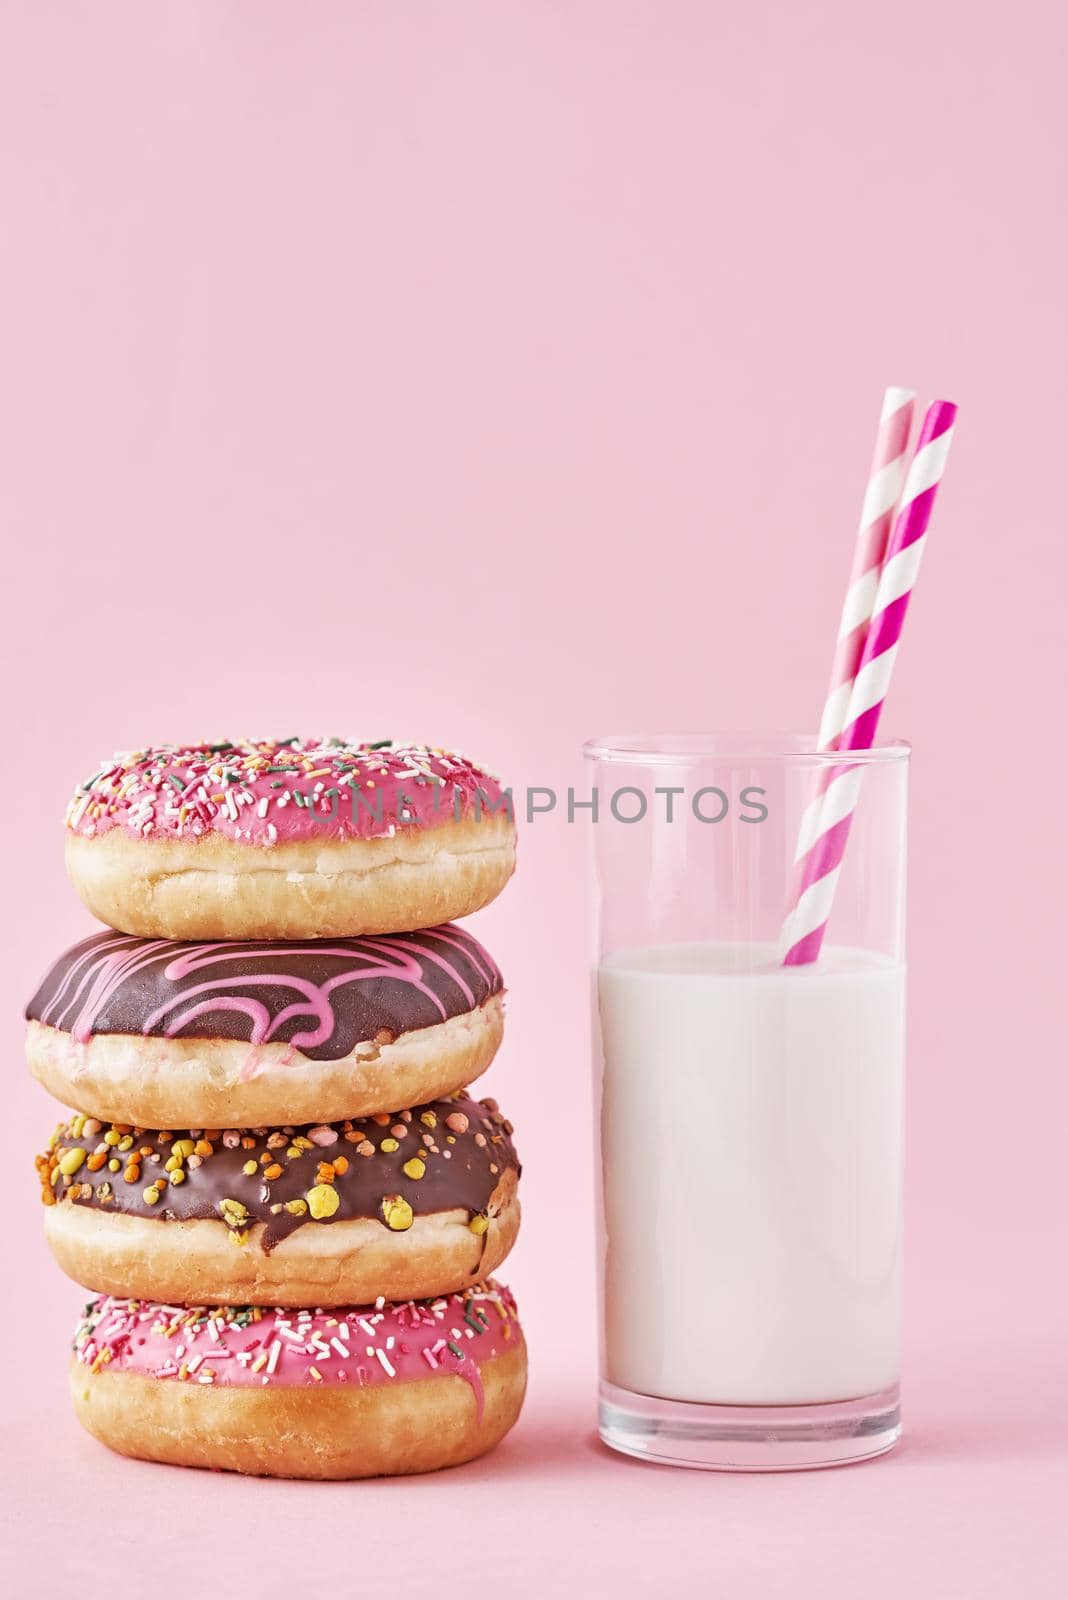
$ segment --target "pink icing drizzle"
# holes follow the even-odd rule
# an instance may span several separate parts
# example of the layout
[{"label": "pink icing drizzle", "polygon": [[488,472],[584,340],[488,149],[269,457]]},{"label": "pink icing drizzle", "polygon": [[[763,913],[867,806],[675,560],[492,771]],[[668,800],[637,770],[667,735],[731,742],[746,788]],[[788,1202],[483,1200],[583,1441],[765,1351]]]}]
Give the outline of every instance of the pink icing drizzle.
[{"label": "pink icing drizzle", "polygon": [[[214,980],[187,990],[155,1011],[146,1020],[144,1032],[149,1033],[166,1011],[201,993],[212,996],[220,990],[268,982],[294,989],[304,999],[282,1009],[272,1020],[265,1008],[246,998],[229,1001],[231,1009],[245,1009],[253,1021],[250,1044],[268,1043],[291,1016],[312,1013],[316,1019],[315,1029],[294,1035],[289,1042],[297,1048],[315,1047],[329,1038],[335,1025],[329,995],[340,986],[387,976],[409,983],[430,1000],[444,1021],[448,1015],[445,1007],[423,979],[421,966],[408,945],[392,939],[362,939],[360,953],[373,948],[383,953],[379,960],[361,969],[339,974],[319,985],[292,975],[265,974]],[[223,943],[190,946],[165,968],[165,977],[178,982],[202,966],[230,959],[247,959],[247,950],[234,953]],[[226,1003],[209,998],[184,1009],[167,1024],[166,1036],[175,1036],[193,1017]],[[457,970],[428,947],[420,945],[421,954],[449,973],[472,1007],[475,997]],[[324,955],[348,957],[352,951],[334,946],[323,946]],[[299,953],[282,946],[271,946],[272,957]]]},{"label": "pink icing drizzle", "polygon": [[193,839],[212,832],[260,846],[308,838],[333,839],[383,837],[406,827],[428,828],[460,818],[503,815],[502,791],[495,778],[461,755],[416,744],[372,749],[365,745],[308,739],[282,745],[275,741],[241,741],[220,752],[203,745],[165,746],[115,755],[77,792],[68,809],[67,827],[88,838],[120,826],[133,836]]},{"label": "pink icing drizzle", "polygon": [[[433,948],[432,937],[460,951],[492,985],[495,976],[474,940],[462,930],[445,925],[426,931],[417,944],[387,936],[360,938],[357,948],[324,944],[316,948],[321,956],[351,959],[358,954],[359,964],[318,984],[294,974],[273,971],[226,978],[215,976],[168,999],[146,1018],[141,1031],[147,1036],[172,1011],[163,1034],[173,1038],[197,1016],[219,1010],[243,1011],[251,1020],[250,1045],[270,1043],[292,1017],[308,1015],[313,1025],[287,1041],[296,1049],[315,1048],[330,1038],[336,1025],[330,996],[341,986],[387,978],[406,983],[426,997],[443,1020],[450,1014],[435,991],[424,981],[419,957],[445,972],[472,1008],[477,1000],[458,967]],[[178,984],[205,966],[216,968],[225,961],[248,961],[250,945],[218,942],[180,944],[160,939],[132,944],[128,936],[116,934],[114,940],[101,942],[74,963],[42,1014],[42,1020],[61,1029],[67,1027],[76,1041],[84,1044],[91,1039],[95,1020],[122,983],[153,962],[160,953],[172,949],[180,952],[164,967],[165,978]],[[246,992],[227,996],[222,991],[265,985],[292,990],[301,997],[272,1016],[267,1007]],[[269,946],[271,957],[300,956],[306,951],[282,944]]]},{"label": "pink icing drizzle", "polygon": [[75,1359],[97,1372],[104,1369],[159,1379],[237,1387],[356,1384],[363,1386],[428,1378],[436,1373],[459,1376],[471,1386],[481,1419],[483,1397],[480,1363],[518,1345],[521,1336],[511,1292],[490,1280],[465,1293],[425,1301],[317,1311],[264,1309],[242,1326],[247,1308],[187,1308],[103,1297],[91,1303],[75,1338]]}]

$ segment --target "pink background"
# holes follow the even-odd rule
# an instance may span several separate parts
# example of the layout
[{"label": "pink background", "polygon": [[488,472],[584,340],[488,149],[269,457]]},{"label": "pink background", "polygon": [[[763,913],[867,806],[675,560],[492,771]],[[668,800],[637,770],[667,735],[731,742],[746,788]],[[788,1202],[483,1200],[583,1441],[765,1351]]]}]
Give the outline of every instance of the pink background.
[{"label": "pink background", "polygon": [[[1033,1596],[1064,1592],[1064,1547],[1052,1543],[1066,1460],[1063,941],[1063,797],[1064,501],[1066,15],[1052,0],[757,3],[731,7],[674,0],[82,4],[0,6],[2,519],[6,534],[9,962],[3,1016],[12,1081],[5,1233],[8,1287],[18,1303],[2,1368],[12,1558],[44,1555],[53,1589],[128,1555],[208,1592],[292,1594],[294,1571],[368,1576],[410,1596],[487,1582],[515,1594],[693,1591]],[[595,1445],[584,830],[547,820],[526,831],[516,883],[476,924],[511,982],[510,1038],[488,1082],[516,1123],[525,1160],[526,1231],[510,1265],[535,1355],[529,1407],[515,1436],[489,1461],[432,1480],[333,1487],[251,1482],[124,1463],[81,1436],[66,1407],[64,1352],[81,1291],[63,1280],[45,1253],[29,1158],[56,1114],[20,1066],[20,1007],[45,961],[89,926],[62,874],[60,815],[69,790],[101,755],[124,744],[249,730],[415,736],[468,748],[519,784],[581,782],[580,739],[613,726],[814,726],[882,386],[891,380],[959,401],[962,421],[886,720],[915,742],[906,1444],[869,1468],[771,1480],[670,1473],[611,1459]]]}]

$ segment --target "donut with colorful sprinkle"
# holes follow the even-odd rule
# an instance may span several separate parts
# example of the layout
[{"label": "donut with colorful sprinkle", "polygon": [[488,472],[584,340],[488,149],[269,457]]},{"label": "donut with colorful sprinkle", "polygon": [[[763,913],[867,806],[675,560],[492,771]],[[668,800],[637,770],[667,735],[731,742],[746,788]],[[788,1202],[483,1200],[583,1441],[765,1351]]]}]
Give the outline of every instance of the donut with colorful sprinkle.
[{"label": "donut with colorful sprinkle", "polygon": [[196,1126],[242,1127],[337,1121],[433,1100],[475,1080],[492,1061],[503,1030],[503,983],[489,952],[462,927],[446,925],[412,932],[336,940],[175,942],[102,931],[67,950],[52,964],[27,1007],[27,1056],[32,1073],[61,1102],[98,1119],[157,1129]]},{"label": "donut with colorful sprinkle", "polygon": [[514,1243],[520,1219],[517,1185],[520,1169],[510,1125],[493,1102],[461,1093],[423,1106],[344,1123],[252,1129],[148,1130],[77,1115],[56,1128],[48,1148],[37,1158],[48,1241],[62,1269],[89,1290],[190,1304],[283,1304],[292,1307],[425,1298],[470,1287],[498,1267]]},{"label": "donut with colorful sprinkle", "polygon": [[526,1350],[511,1292],[489,1280],[463,1292],[435,1299],[329,1310],[189,1307],[106,1297],[90,1303],[76,1332],[70,1379],[75,1410],[85,1429],[123,1455],[167,1463],[289,1478],[340,1479],[421,1473],[469,1461],[497,1445],[518,1418],[526,1386]]},{"label": "donut with colorful sprinkle", "polygon": [[77,892],[94,915],[116,929],[139,936],[184,939],[320,939],[402,931],[430,926],[478,911],[501,891],[515,867],[515,832],[510,795],[490,774],[461,755],[421,745],[295,738],[162,746],[115,755],[80,786],[67,809],[67,868]]}]

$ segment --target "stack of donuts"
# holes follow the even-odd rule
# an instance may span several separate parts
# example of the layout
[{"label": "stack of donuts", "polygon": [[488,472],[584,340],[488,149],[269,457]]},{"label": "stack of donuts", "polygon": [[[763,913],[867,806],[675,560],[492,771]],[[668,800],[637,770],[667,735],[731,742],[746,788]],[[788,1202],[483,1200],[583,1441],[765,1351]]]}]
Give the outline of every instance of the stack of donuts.
[{"label": "stack of donuts", "polygon": [[70,1382],[77,1416],[96,1438],[128,1456],[275,1476],[341,1478],[426,1471],[469,1460],[494,1446],[518,1418],[526,1383],[526,1349],[511,1293],[492,1279],[519,1228],[518,1163],[509,1122],[470,1086],[490,1064],[502,1037],[503,981],[490,955],[456,919],[480,909],[502,889],[514,868],[515,837],[508,796],[490,775],[458,755],[425,747],[292,739],[153,748],[110,759],[76,792],[67,816],[67,869],[86,906],[109,926],[56,959],[27,1008],[29,1065],[37,1079],[72,1111],[38,1160],[48,1242],[62,1269],[94,1294],[75,1336]]}]

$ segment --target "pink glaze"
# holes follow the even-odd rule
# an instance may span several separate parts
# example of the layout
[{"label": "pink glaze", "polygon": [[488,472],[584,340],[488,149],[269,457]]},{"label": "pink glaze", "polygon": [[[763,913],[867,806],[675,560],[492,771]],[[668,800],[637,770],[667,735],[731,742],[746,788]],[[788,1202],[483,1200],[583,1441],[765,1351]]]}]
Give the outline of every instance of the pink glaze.
[{"label": "pink glaze", "polygon": [[182,1382],[242,1387],[355,1384],[359,1386],[424,1379],[437,1373],[460,1376],[472,1387],[481,1418],[483,1399],[480,1363],[516,1346],[521,1338],[514,1299],[509,1290],[489,1280],[468,1291],[425,1301],[317,1311],[252,1308],[188,1308],[104,1297],[91,1302],[75,1335],[75,1358],[93,1371],[108,1370]]},{"label": "pink glaze", "polygon": [[455,820],[510,814],[510,799],[492,776],[460,755],[417,745],[372,747],[360,744],[309,739],[288,741],[241,741],[222,750],[204,745],[163,746],[116,755],[77,791],[68,808],[67,828],[87,838],[119,827],[140,838],[193,838],[213,833],[259,846],[312,838],[328,840],[390,836],[403,827],[428,828]]}]

